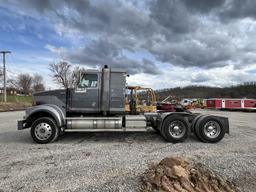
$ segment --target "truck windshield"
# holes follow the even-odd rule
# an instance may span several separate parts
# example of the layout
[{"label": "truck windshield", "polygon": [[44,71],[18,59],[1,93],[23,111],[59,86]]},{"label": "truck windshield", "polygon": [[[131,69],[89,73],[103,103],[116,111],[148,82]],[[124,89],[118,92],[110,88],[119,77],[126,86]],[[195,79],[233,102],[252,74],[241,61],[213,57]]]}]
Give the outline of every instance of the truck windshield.
[{"label": "truck windshield", "polygon": [[98,75],[96,74],[83,74],[78,85],[78,88],[96,88],[98,83]]}]

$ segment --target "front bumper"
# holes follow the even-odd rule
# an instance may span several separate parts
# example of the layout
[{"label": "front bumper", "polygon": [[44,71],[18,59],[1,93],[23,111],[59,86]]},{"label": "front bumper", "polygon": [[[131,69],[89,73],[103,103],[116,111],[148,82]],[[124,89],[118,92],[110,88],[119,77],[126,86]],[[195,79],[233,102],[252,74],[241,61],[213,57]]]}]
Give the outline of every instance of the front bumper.
[{"label": "front bumper", "polygon": [[27,120],[19,120],[17,124],[17,128],[18,130],[22,130],[28,128],[26,121]]}]

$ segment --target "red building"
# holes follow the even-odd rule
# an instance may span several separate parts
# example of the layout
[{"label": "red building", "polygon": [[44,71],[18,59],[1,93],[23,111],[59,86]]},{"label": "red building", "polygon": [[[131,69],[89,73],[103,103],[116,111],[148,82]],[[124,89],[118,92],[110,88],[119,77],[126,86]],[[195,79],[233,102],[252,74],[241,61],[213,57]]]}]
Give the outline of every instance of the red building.
[{"label": "red building", "polygon": [[206,107],[212,109],[239,109],[237,110],[247,109],[256,110],[256,99],[241,99],[223,98],[211,98],[206,100]]},{"label": "red building", "polygon": [[244,99],[244,103],[243,104],[244,108],[250,108],[248,109],[252,108],[256,109],[256,99]]},{"label": "red building", "polygon": [[206,106],[207,108],[220,109],[222,108],[222,99],[214,98],[210,99],[207,99],[206,102]]}]

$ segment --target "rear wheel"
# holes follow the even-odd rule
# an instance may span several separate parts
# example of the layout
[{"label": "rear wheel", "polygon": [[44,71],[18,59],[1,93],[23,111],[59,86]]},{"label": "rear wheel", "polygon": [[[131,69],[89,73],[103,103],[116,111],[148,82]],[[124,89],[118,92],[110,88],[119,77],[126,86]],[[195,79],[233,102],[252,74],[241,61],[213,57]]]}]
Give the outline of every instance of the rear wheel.
[{"label": "rear wheel", "polygon": [[52,118],[47,117],[43,117],[34,121],[31,127],[31,136],[35,142],[42,144],[44,144],[52,142],[58,138],[59,134],[59,130],[55,122]]},{"label": "rear wheel", "polygon": [[197,123],[195,128],[196,134],[199,139],[204,142],[213,143],[220,142],[218,141],[222,140],[225,134],[225,130],[223,126],[217,118],[215,117],[207,116],[203,116],[205,117],[200,118]]},{"label": "rear wheel", "polygon": [[174,143],[182,142],[183,141],[187,138],[188,134],[188,124],[185,118],[181,116],[169,116],[164,120],[163,125],[161,131],[162,136],[168,141]]},{"label": "rear wheel", "polygon": [[194,133],[195,135],[200,141],[205,142],[206,142],[201,136],[201,134],[199,132],[200,128],[199,130],[199,125],[200,123],[203,119],[204,117],[205,119],[206,115],[201,115],[195,118],[196,122],[194,125]]}]

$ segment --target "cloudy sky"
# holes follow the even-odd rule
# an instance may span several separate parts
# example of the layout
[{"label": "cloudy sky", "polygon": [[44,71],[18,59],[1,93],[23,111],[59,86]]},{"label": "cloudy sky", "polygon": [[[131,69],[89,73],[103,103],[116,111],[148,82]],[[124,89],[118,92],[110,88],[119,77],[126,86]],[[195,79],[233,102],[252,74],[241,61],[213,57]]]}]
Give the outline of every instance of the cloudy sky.
[{"label": "cloudy sky", "polygon": [[256,0],[148,0],[142,1],[132,0],[128,1],[120,0],[95,0],[91,1],[87,0],[60,1],[56,0],[0,0],[0,50],[11,50],[12,54],[7,58],[8,64],[8,75],[12,77],[22,72],[39,73],[43,75],[48,87],[54,88],[56,86],[51,82],[48,67],[49,63],[64,60],[76,65],[81,65],[87,68],[97,68],[106,64],[115,67],[126,69],[131,75],[128,80],[129,84],[149,86],[157,89],[171,87],[191,85],[230,86],[247,81],[255,81],[256,77]]}]

